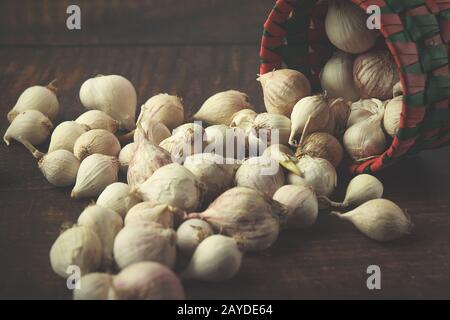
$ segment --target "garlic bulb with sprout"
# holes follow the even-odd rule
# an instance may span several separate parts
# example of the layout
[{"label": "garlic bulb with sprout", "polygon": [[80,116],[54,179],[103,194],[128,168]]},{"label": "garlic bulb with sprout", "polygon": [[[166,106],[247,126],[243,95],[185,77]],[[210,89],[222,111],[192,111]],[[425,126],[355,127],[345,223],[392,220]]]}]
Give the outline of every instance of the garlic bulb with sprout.
[{"label": "garlic bulb with sprout", "polygon": [[179,279],[171,270],[160,264],[155,262],[140,262],[131,265],[122,270],[119,274],[113,277],[113,286],[118,299],[149,300],[181,300],[185,298],[183,287]]},{"label": "garlic bulb with sprout", "polygon": [[100,268],[102,261],[102,245],[100,240],[96,233],[90,228],[82,226],[74,226],[60,234],[53,244],[50,250],[50,261],[53,271],[60,276],[65,278],[69,276],[68,267],[74,265],[78,266],[82,275],[98,270]]},{"label": "garlic bulb with sprout", "polygon": [[164,140],[170,137],[171,133],[169,129],[162,123],[149,119],[142,121],[140,121],[138,126],[140,126],[143,130],[134,130],[134,141],[137,142],[139,138],[139,135],[142,135],[148,140],[156,145],[158,145]]},{"label": "garlic bulb with sprout", "polygon": [[115,133],[118,128],[118,121],[114,119],[106,113],[102,111],[98,110],[92,110],[85,112],[78,117],[75,122],[88,127],[91,129],[102,129],[110,131],[111,133]]},{"label": "garlic bulb with sprout", "polygon": [[375,156],[382,154],[386,148],[386,137],[381,127],[381,123],[383,119],[383,113],[382,109],[378,114],[373,115],[365,120],[358,122],[346,130],[343,139],[344,146],[351,158],[356,161],[363,161]]},{"label": "garlic bulb with sprout", "polygon": [[80,198],[97,196],[109,185],[117,181],[118,177],[119,164],[117,158],[99,154],[93,154],[84,159],[81,163],[77,174],[76,183],[72,191],[71,196],[73,198]]},{"label": "garlic bulb with sprout", "polygon": [[123,226],[123,221],[120,215],[114,211],[98,205],[90,205],[81,213],[78,219],[78,225],[89,228],[96,233],[100,241],[103,254],[102,263],[103,267],[108,268],[112,267],[114,261],[113,258],[113,249],[114,239]]},{"label": "garlic bulb with sprout", "polygon": [[325,29],[327,36],[333,45],[343,51],[354,54],[364,52],[372,48],[375,44],[379,33],[377,30],[371,30],[367,28],[366,20],[368,19],[368,15],[361,9],[350,1],[346,0],[329,0],[328,10],[325,19]]},{"label": "garlic bulb with sprout", "polygon": [[159,146],[164,149],[170,153],[174,162],[183,163],[185,158],[190,155],[203,152],[203,151],[207,144],[205,135],[205,131],[202,126],[195,122],[185,124],[174,129],[172,136],[162,141]]},{"label": "garlic bulb with sprout", "polygon": [[269,113],[283,115],[289,117],[291,114],[295,104],[301,99],[311,94],[311,87],[307,78],[299,71],[288,69],[280,69],[262,75],[257,79],[261,84],[263,91],[265,107]]},{"label": "garlic bulb with sprout", "polygon": [[48,152],[63,149],[68,151],[73,152],[75,143],[80,136],[90,130],[90,127],[78,123],[74,121],[65,121],[61,123],[54,129],[50,139],[50,142]]},{"label": "garlic bulb with sprout", "polygon": [[280,144],[273,144],[266,148],[261,156],[267,157],[277,162],[286,169],[299,175],[302,174],[298,170],[296,164],[297,160],[293,152],[288,146]]},{"label": "garlic bulb with sprout", "polygon": [[106,187],[97,199],[96,204],[101,206],[112,210],[116,212],[123,218],[131,208],[142,201],[139,196],[137,192],[132,190],[130,186],[124,183],[120,182],[115,182]]},{"label": "garlic bulb with sprout", "polygon": [[248,159],[238,169],[235,176],[235,185],[239,187],[246,187],[258,190],[272,197],[276,190],[283,186],[285,181],[285,176],[278,163],[270,158],[261,156]]},{"label": "garlic bulb with sprout", "polygon": [[359,101],[352,104],[350,109],[350,113],[347,121],[346,128],[350,128],[353,125],[357,123],[367,119],[372,116],[379,113],[382,110],[383,102],[377,99],[364,99]]},{"label": "garlic bulb with sprout", "polygon": [[141,124],[149,120],[160,123],[164,125],[170,130],[171,130],[183,124],[184,120],[184,109],[181,98],[174,95],[170,95],[166,93],[161,93],[150,98],[146,102],[141,108],[140,114],[138,118],[137,122]]},{"label": "garlic bulb with sprout", "polygon": [[[171,155],[164,149],[152,143],[142,136],[136,144],[136,146],[128,166],[127,177],[128,184],[133,188],[134,188],[145,182],[156,170],[172,162]],[[140,131],[140,128],[136,129]]]},{"label": "garlic bulb with sprout", "polygon": [[112,284],[113,277],[111,274],[95,272],[94,273],[90,273],[83,276],[79,280],[81,285],[79,289],[73,291],[73,300],[116,300],[117,298],[114,288]]},{"label": "garlic bulb with sprout", "polygon": [[291,114],[291,120],[292,126],[289,140],[289,144],[296,147],[300,142],[301,137],[305,132],[306,134],[321,131],[327,126],[330,115],[330,111],[328,99],[325,95],[317,95],[306,97],[297,102]]},{"label": "garlic bulb with sprout", "polygon": [[229,127],[225,125],[213,125],[205,128],[206,138],[206,146],[203,151],[205,153],[211,153],[221,157],[231,158],[240,160],[245,158],[248,147],[248,143],[246,133],[240,128]]},{"label": "garlic bulb with sprout", "polygon": [[321,132],[317,132],[309,135],[305,137],[301,145],[297,148],[296,155],[297,158],[301,158],[302,156],[307,155],[313,157],[322,158],[328,160],[334,167],[338,167],[341,162],[343,158],[344,153],[343,148],[338,140],[333,136],[327,133]]},{"label": "garlic bulb with sprout", "polygon": [[86,80],[81,87],[79,95],[81,102],[86,109],[91,109],[103,111],[119,122],[119,127],[124,129],[131,130],[135,128],[135,118],[137,99],[136,90],[130,81],[119,75],[108,75],[106,76],[100,75],[93,78]]},{"label": "garlic bulb with sprout", "polygon": [[219,282],[229,280],[237,274],[240,268],[243,254],[239,249],[236,241],[232,238],[221,235],[212,235],[200,243],[193,254],[188,266],[182,274],[182,278],[210,282]]},{"label": "garlic bulb with sprout", "polygon": [[130,163],[133,156],[137,147],[137,143],[133,142],[126,145],[120,151],[118,159],[120,164],[120,170],[121,172],[126,174],[128,170],[129,163]]},{"label": "garlic bulb with sprout", "polygon": [[184,217],[185,213],[184,211],[175,207],[165,204],[159,203],[155,201],[146,201],[137,204],[130,209],[126,215],[124,222],[126,226],[128,223],[132,223],[136,221],[149,222],[159,223],[166,228],[172,228]]},{"label": "garlic bulb with sprout", "polygon": [[399,129],[402,111],[403,109],[403,96],[397,96],[386,104],[383,120],[383,125],[386,132],[392,137],[396,136]]},{"label": "garlic bulb with sprout", "polygon": [[[286,184],[291,185],[302,186],[307,187],[311,187],[311,184],[304,178],[292,172],[289,172],[287,175],[286,180]],[[297,170],[299,170],[298,167]]]},{"label": "garlic bulb with sprout", "polygon": [[70,152],[66,150],[57,150],[47,154],[41,158],[38,162],[38,166],[41,171],[48,182],[55,186],[60,187],[64,187],[74,185],[76,180],[78,170],[80,165],[80,161]]},{"label": "garlic bulb with sprout", "polygon": [[403,86],[401,82],[402,81],[399,81],[394,85],[393,90],[393,98],[395,98],[399,96],[402,96],[403,94]]},{"label": "garlic bulb with sprout", "polygon": [[343,52],[336,52],[330,60],[325,65],[320,75],[321,85],[330,97],[337,98],[343,98],[349,101],[357,101],[359,98],[359,92],[354,83],[353,78],[353,59],[350,54]]},{"label": "garlic bulb with sprout", "polygon": [[53,124],[51,122],[45,115],[38,111],[30,109],[32,110],[27,110],[20,113],[16,116],[4,134],[3,139],[7,146],[10,146],[11,140],[15,140],[23,145],[32,153],[35,158],[39,158],[44,155],[36,149],[35,146],[41,144],[49,137],[50,133],[53,128]]},{"label": "garlic bulb with sprout", "polygon": [[313,189],[318,196],[327,196],[331,194],[334,190],[337,184],[337,175],[336,171],[334,167],[327,159],[317,158],[305,155],[298,160],[297,165],[298,168],[301,173],[301,177],[305,179],[306,181]]},{"label": "garlic bulb with sprout", "polygon": [[253,123],[257,115],[257,114],[254,110],[250,109],[244,109],[237,112],[232,116],[232,120],[230,126],[232,127],[236,127],[241,129],[246,133],[248,133],[251,129],[253,125]]},{"label": "garlic bulb with sprout", "polygon": [[308,187],[293,185],[285,185],[276,191],[273,197],[273,199],[283,204],[289,208],[286,222],[282,225],[287,229],[304,229],[312,226],[317,221],[319,207],[317,198],[312,188]]},{"label": "garlic bulb with sprout", "polygon": [[235,172],[233,166],[226,164],[224,158],[218,155],[208,154],[196,154],[186,158],[184,165],[204,186],[203,202],[208,204],[215,199],[232,185]]},{"label": "garlic bulb with sprout", "polygon": [[188,218],[195,218],[205,220],[212,226],[215,231],[234,238],[237,242],[240,248],[245,251],[260,251],[266,249],[272,245],[278,237],[281,222],[285,219],[288,210],[285,206],[274,200],[269,196],[263,193],[253,189],[242,187],[236,187],[227,191],[218,197],[204,212],[190,214]]},{"label": "garlic bulb with sprout", "polygon": [[229,90],[227,91],[217,93],[206,100],[196,114],[193,116],[194,120],[199,120],[211,124],[221,124],[230,125],[233,115],[237,112],[243,109],[253,109],[252,105],[249,102],[248,96],[244,93],[234,90]]},{"label": "garlic bulb with sprout", "polygon": [[177,230],[177,246],[181,253],[188,257],[192,256],[192,255],[200,243],[205,239],[210,236],[214,234],[214,231],[210,225],[206,221],[198,219],[189,219],[180,225]]},{"label": "garlic bulb with sprout", "polygon": [[19,97],[15,105],[8,113],[7,117],[10,123],[14,120],[17,115],[25,111],[30,110],[35,110],[40,112],[44,115],[51,120],[55,119],[59,111],[59,103],[56,95],[57,91],[54,85],[54,81],[46,86],[33,86],[26,89]]},{"label": "garlic bulb with sprout", "polygon": [[118,233],[114,241],[114,257],[119,268],[122,269],[134,263],[145,261],[151,261],[160,263],[170,268],[174,267],[176,256],[176,233],[172,229],[166,228],[158,223],[139,221],[127,222],[125,227]]},{"label": "garlic bulb with sprout", "polygon": [[[257,136],[259,136],[259,132],[262,130],[267,132],[267,135],[271,140],[274,134],[277,140],[276,143],[287,145],[288,144],[291,131],[291,122],[289,118],[283,115],[267,113],[260,113],[255,119],[252,127],[256,132]],[[269,143],[273,143],[270,139]]]},{"label": "garlic bulb with sprout", "polygon": [[383,100],[389,99],[392,95],[392,88],[399,80],[397,69],[389,51],[385,50],[379,50],[359,55],[355,60],[353,70],[354,80],[362,98],[377,98]]},{"label": "garlic bulb with sprout", "polygon": [[339,97],[330,103],[330,119],[332,119],[334,123],[334,130],[329,129],[324,132],[332,133],[336,136],[341,137],[345,131],[350,114],[351,109],[350,108],[350,102],[347,101]]},{"label": "garlic bulb with sprout", "polygon": [[346,208],[352,206],[358,206],[370,200],[382,198],[384,188],[382,183],[375,177],[371,175],[367,174],[360,174],[353,178],[350,182],[347,188],[345,198],[343,202],[341,203],[334,202],[325,197],[323,200],[333,207],[342,208]]},{"label": "garlic bulb with sprout", "polygon": [[88,156],[94,154],[100,154],[117,157],[121,149],[120,143],[115,135],[109,131],[102,129],[94,129],[86,132],[80,135],[80,137],[76,140],[73,148],[73,152],[76,157],[81,160],[85,159]]},{"label": "garlic bulb with sprout", "polygon": [[412,224],[408,216],[403,211],[403,210],[390,200],[382,199],[376,199],[366,202],[353,210],[342,214],[334,211],[332,214],[344,220],[350,221],[357,229],[371,239],[382,242],[395,240],[405,235],[410,234],[412,228]]},{"label": "garlic bulb with sprout", "polygon": [[138,190],[143,200],[148,201],[152,200],[174,206],[187,211],[195,211],[202,202],[204,191],[204,186],[188,169],[177,163],[173,163],[162,167],[155,171],[151,177],[138,187]]}]

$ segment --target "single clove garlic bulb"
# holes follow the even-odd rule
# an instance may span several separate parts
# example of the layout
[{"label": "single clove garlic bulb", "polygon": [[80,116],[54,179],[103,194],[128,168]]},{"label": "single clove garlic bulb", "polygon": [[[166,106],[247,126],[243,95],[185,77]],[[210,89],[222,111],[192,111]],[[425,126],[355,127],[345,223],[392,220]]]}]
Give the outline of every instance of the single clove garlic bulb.
[{"label": "single clove garlic bulb", "polygon": [[130,81],[123,77],[118,75],[110,75],[106,76],[100,75],[99,76],[86,80],[81,87],[79,96],[82,104],[88,109],[91,109],[103,111],[119,122],[120,128],[131,130],[135,128],[135,117],[137,100],[136,91],[134,87]]},{"label": "single clove garlic bulb", "polygon": [[71,194],[71,198],[80,198],[97,196],[109,185],[117,181],[118,177],[119,164],[117,158],[99,154],[93,154],[84,159],[81,163],[78,172],[76,182]]},{"label": "single clove garlic bulb", "polygon": [[[256,131],[258,137],[260,130],[265,130],[267,134],[270,139],[269,142],[271,143],[288,144],[291,131],[291,122],[289,118],[283,115],[267,113],[261,113],[255,118],[254,123],[252,128]],[[271,139],[274,133],[278,139],[278,142],[273,142]]]},{"label": "single clove garlic bulb", "polygon": [[286,169],[299,175],[301,174],[296,165],[297,160],[293,152],[288,146],[280,144],[274,144],[267,147],[264,151],[262,155],[263,157],[267,157],[277,162]]},{"label": "single clove garlic bulb", "polygon": [[310,182],[309,182],[304,178],[292,172],[289,172],[286,179],[286,184],[289,185],[294,185],[299,186],[308,187],[312,188]]},{"label": "single clove garlic bulb", "polygon": [[38,162],[38,166],[41,171],[47,180],[53,185],[59,187],[64,187],[74,185],[76,180],[78,170],[80,165],[80,161],[70,152],[66,150],[57,150],[47,154],[41,158]]},{"label": "single clove garlic bulb", "polygon": [[118,159],[120,164],[120,170],[121,172],[126,174],[128,170],[129,164],[134,155],[135,151],[137,147],[137,143],[133,142],[126,145],[120,151]]},{"label": "single clove garlic bulb", "polygon": [[350,221],[356,228],[368,237],[377,241],[383,242],[395,240],[411,232],[412,224],[408,216],[403,211],[403,210],[390,200],[382,199],[375,199],[364,203],[352,211],[342,214],[334,211],[332,214],[344,220]]},{"label": "single clove garlic bulb", "polygon": [[301,177],[305,179],[306,181],[313,189],[318,196],[327,196],[331,194],[334,190],[337,184],[337,174],[335,169],[333,165],[328,161],[324,159],[311,157],[306,155],[301,157],[297,163],[298,168],[302,174]]},{"label": "single clove garlic bulb", "polygon": [[192,279],[210,282],[219,282],[229,280],[237,274],[240,268],[242,260],[242,253],[239,249],[234,239],[221,235],[212,235],[200,243],[196,249],[187,268],[181,276],[185,279]]},{"label": "single clove garlic bulb", "polygon": [[10,123],[14,120],[17,115],[25,111],[30,110],[35,110],[40,112],[51,120],[55,119],[59,111],[59,103],[56,95],[57,89],[53,86],[53,82],[46,86],[33,86],[26,89],[19,97],[15,105],[9,112],[7,116]]},{"label": "single clove garlic bulb", "polygon": [[277,189],[284,185],[285,179],[284,174],[278,163],[270,158],[260,156],[248,159],[238,169],[235,176],[235,185],[239,187],[248,187],[263,192],[272,197]]},{"label": "single clove garlic bulb", "polygon": [[114,239],[123,226],[123,221],[120,215],[114,211],[98,205],[90,205],[81,213],[78,219],[78,225],[89,228],[96,233],[100,241],[103,254],[102,263],[103,267],[107,268],[111,268],[114,261],[113,256],[113,247]]},{"label": "single clove garlic bulb", "polygon": [[381,112],[383,104],[381,100],[375,99],[364,99],[359,101],[352,104],[350,109],[350,113],[347,121],[346,128],[350,128],[353,125],[360,122],[365,120],[372,116]]},{"label": "single clove garlic bulb", "polygon": [[328,99],[325,95],[318,95],[306,97],[297,102],[292,112],[291,119],[292,126],[289,140],[289,144],[292,146],[297,147],[300,142],[300,138],[306,129],[306,134],[321,131],[327,126],[330,115],[330,111]]},{"label": "single clove garlic bulb", "polygon": [[73,265],[79,267],[82,275],[95,271],[99,268],[102,262],[102,247],[101,242],[96,233],[89,228],[82,226],[75,226],[61,233],[52,246],[50,252],[50,261],[53,271],[60,276],[66,278],[71,274],[68,268]]},{"label": "single clove garlic bulb", "polygon": [[145,261],[151,261],[160,263],[170,268],[174,267],[176,256],[176,232],[157,223],[139,221],[127,222],[127,224],[117,235],[114,242],[114,257],[119,268],[122,269],[134,263]]},{"label": "single clove garlic bulb", "polygon": [[146,139],[153,143],[153,144],[158,145],[164,140],[171,136],[171,132],[163,123],[154,121],[150,119],[138,122],[138,126],[143,130],[135,130],[134,135],[134,141],[137,142],[141,135]]},{"label": "single clove garlic bulb", "polygon": [[403,96],[397,96],[386,104],[383,121],[383,125],[386,132],[392,137],[396,136],[398,132],[400,124],[401,116],[403,108]]},{"label": "single clove garlic bulb", "polygon": [[121,149],[120,143],[117,138],[114,134],[106,130],[102,129],[93,129],[82,134],[76,141],[73,148],[74,155],[81,160],[85,159],[88,156],[94,154],[100,154],[117,157]]},{"label": "single clove garlic bulb", "polygon": [[236,187],[227,191],[218,197],[204,212],[189,215],[188,218],[198,218],[206,221],[212,226],[214,230],[223,234],[234,238],[243,251],[261,251],[268,248],[275,242],[278,237],[280,226],[280,222],[284,221],[288,210],[287,208],[263,193],[249,188],[241,187]]},{"label": "single clove garlic bulb", "polygon": [[184,216],[185,212],[175,207],[166,204],[162,204],[155,201],[146,201],[137,204],[130,209],[126,215],[124,222],[126,226],[128,223],[141,222],[152,222],[160,224],[166,228],[174,228],[175,223],[181,220]]},{"label": "single clove garlic bulb", "polygon": [[299,71],[288,69],[280,69],[260,76],[257,80],[261,83],[263,91],[266,110],[270,113],[283,115],[289,117],[291,114],[295,104],[301,99],[311,94],[311,87],[307,78]]},{"label": "single clove garlic bulb", "polygon": [[137,204],[142,201],[137,193],[138,192],[133,191],[130,186],[124,183],[120,182],[115,182],[106,187],[100,195],[97,200],[96,204],[114,211],[124,218],[127,213],[131,208]]},{"label": "single clove garlic bulb", "polygon": [[117,300],[116,294],[112,285],[113,276],[109,274],[103,273],[95,272],[84,275],[80,279],[80,288],[73,291],[73,300]]},{"label": "single clove garlic bulb", "polygon": [[38,111],[34,110],[26,110],[16,116],[4,134],[3,139],[8,147],[10,144],[11,140],[15,140],[22,144],[32,153],[34,157],[39,158],[44,155],[33,146],[43,143],[48,138],[53,127],[52,123],[45,115]]},{"label": "single clove garlic bulb", "polygon": [[143,200],[148,201],[152,200],[174,206],[183,210],[190,211],[196,210],[202,201],[204,192],[204,186],[188,169],[177,163],[173,163],[162,167],[155,171],[151,177],[138,187],[138,190]]},{"label": "single clove garlic bulb", "polygon": [[325,132],[332,133],[337,137],[341,137],[345,131],[351,111],[350,106],[350,102],[347,101],[341,98],[331,101],[330,108],[330,121],[332,118],[334,125],[334,130],[331,128],[326,129]]},{"label": "single clove garlic bulb", "polygon": [[353,59],[351,55],[344,52],[337,51],[333,56],[325,65],[320,75],[321,85],[330,97],[337,98],[343,98],[349,101],[357,101],[359,98],[359,92],[354,83],[353,78]]},{"label": "single clove garlic bulb", "polygon": [[75,121],[75,122],[88,127],[91,129],[102,129],[110,131],[111,133],[115,133],[118,128],[118,122],[106,113],[104,111],[96,110],[90,110],[80,115]]},{"label": "single clove garlic bulb", "polygon": [[202,126],[197,123],[188,123],[176,128],[173,132],[172,136],[162,141],[159,146],[171,154],[172,161],[182,164],[187,156],[203,152],[203,151],[207,144],[207,139],[205,136],[205,131]]},{"label": "single clove garlic bulb", "polygon": [[317,221],[319,207],[317,198],[312,188],[308,187],[293,185],[285,185],[276,191],[273,197],[273,199],[285,205],[289,210],[286,221],[283,226],[287,229],[303,229],[311,226]]},{"label": "single clove garlic bulb", "polygon": [[206,128],[205,131],[207,139],[206,143],[207,145],[204,149],[203,153],[213,153],[219,157],[223,157],[237,159],[244,159],[246,155],[248,145],[246,134],[243,129],[233,127],[229,127],[221,124],[222,125],[213,125]]},{"label": "single clove garlic bulb", "polygon": [[179,97],[165,93],[161,93],[150,98],[141,108],[140,114],[137,122],[140,123],[150,120],[160,123],[164,125],[170,130],[172,130],[177,127],[183,124],[184,120],[184,108],[182,104],[182,101]]},{"label": "single clove garlic bulb", "polygon": [[177,230],[177,246],[181,253],[188,257],[192,256],[192,255],[200,243],[205,239],[210,236],[214,234],[214,231],[210,225],[206,221],[198,219],[189,219],[180,225]]},{"label": "single clove garlic bulb", "polygon": [[232,120],[233,115],[237,112],[244,109],[254,109],[248,100],[248,96],[244,93],[234,90],[230,90],[228,91],[220,92],[212,96],[205,101],[197,113],[193,116],[194,120],[197,120],[205,122],[209,124],[224,124],[229,126]]},{"label": "single clove garlic bulb", "polygon": [[51,136],[50,141],[48,152],[52,152],[61,149],[66,150],[72,153],[74,149],[75,142],[80,136],[90,130],[90,127],[78,123],[74,121],[64,121],[57,126],[54,130]]},{"label": "single clove garlic bulb", "polygon": [[333,166],[337,168],[341,162],[343,158],[344,152],[342,147],[339,141],[333,136],[327,133],[320,132],[316,132],[311,134],[304,138],[302,144],[297,148],[296,157],[300,158],[305,155],[313,157],[322,158],[328,160]]},{"label": "single clove garlic bulb", "polygon": [[230,126],[231,127],[236,127],[242,129],[247,134],[252,129],[253,123],[257,115],[258,115],[254,110],[250,109],[244,109],[237,112],[232,116],[232,120]]},{"label": "single clove garlic bulb", "polygon": [[399,96],[403,96],[403,86],[401,82],[402,81],[399,81],[394,85],[393,90],[393,98],[395,98]]}]

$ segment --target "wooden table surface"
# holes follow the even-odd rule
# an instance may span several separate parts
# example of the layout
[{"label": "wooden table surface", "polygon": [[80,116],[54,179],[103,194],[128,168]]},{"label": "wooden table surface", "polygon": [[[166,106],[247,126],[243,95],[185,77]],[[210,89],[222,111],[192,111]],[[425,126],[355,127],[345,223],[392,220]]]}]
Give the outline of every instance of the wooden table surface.
[{"label": "wooden table surface", "polygon": [[[260,111],[264,109],[259,83],[255,81],[258,70],[258,55],[261,27],[273,3],[269,0],[223,1],[206,0],[98,1],[78,0],[82,13],[82,31],[68,31],[65,26],[67,1],[21,0],[5,0],[0,2],[0,130],[3,135],[8,125],[6,114],[21,92],[31,85],[47,83],[58,77],[61,113],[56,123],[73,119],[84,111],[78,97],[79,89],[84,80],[97,74],[121,74],[131,80],[137,89],[140,104],[156,93],[166,92],[182,96],[187,109],[192,113],[213,93],[232,88],[247,92]],[[236,299],[371,298],[450,298],[450,148],[423,153],[384,170],[379,176],[385,186],[385,196],[395,201],[411,215],[415,228],[411,236],[390,244],[380,244],[367,239],[348,224],[322,214],[316,225],[308,231],[282,234],[276,244],[265,252],[246,255],[240,273],[232,280],[221,284],[185,283],[187,297],[194,299]],[[0,298],[41,299],[68,299],[72,297],[63,280],[51,271],[48,255],[50,247],[57,236],[63,223],[74,222],[89,201],[75,201],[70,198],[68,189],[57,189],[49,185],[38,170],[35,159],[20,145],[13,143],[11,147],[0,144]],[[369,291],[366,286],[368,265],[378,265],[381,269],[381,290]],[[348,177],[342,176],[336,198],[342,197]]]}]

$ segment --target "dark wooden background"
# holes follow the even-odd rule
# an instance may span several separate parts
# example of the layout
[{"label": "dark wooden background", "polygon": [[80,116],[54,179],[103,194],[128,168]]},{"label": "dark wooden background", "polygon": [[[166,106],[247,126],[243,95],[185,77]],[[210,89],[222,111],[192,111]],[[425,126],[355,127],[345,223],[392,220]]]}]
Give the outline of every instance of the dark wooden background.
[{"label": "dark wooden background", "polygon": [[[187,108],[192,112],[209,96],[218,91],[234,88],[247,92],[256,106],[263,111],[261,90],[257,82],[259,41],[263,22],[273,4],[271,0],[221,0],[77,1],[82,11],[82,31],[68,31],[65,26],[66,8],[73,1],[15,0],[1,0],[0,5],[0,130],[3,135],[7,127],[6,114],[24,88],[36,84],[45,84],[55,78],[59,79],[61,114],[57,122],[72,119],[83,112],[78,96],[79,87],[85,79],[97,74],[123,74],[136,85],[140,103],[158,92],[175,93],[183,97]],[[379,244],[365,238],[350,225],[322,215],[317,223],[311,230],[283,234],[275,245],[264,253],[246,255],[240,274],[231,281],[219,284],[189,283],[185,285],[188,298],[239,299],[364,298],[450,298],[450,152],[449,148],[425,153],[385,170],[379,176],[385,185],[386,197],[395,201],[411,215],[415,224],[414,235],[391,244]],[[48,255],[50,247],[64,222],[74,222],[88,201],[73,201],[69,196],[69,189],[55,189],[47,183],[37,168],[36,162],[24,148],[16,144],[8,148],[0,143],[0,298],[67,299],[72,297],[63,280],[51,272]],[[366,286],[366,268],[374,263],[382,269],[382,290],[370,292]],[[337,198],[343,194],[347,177],[341,177]]]}]

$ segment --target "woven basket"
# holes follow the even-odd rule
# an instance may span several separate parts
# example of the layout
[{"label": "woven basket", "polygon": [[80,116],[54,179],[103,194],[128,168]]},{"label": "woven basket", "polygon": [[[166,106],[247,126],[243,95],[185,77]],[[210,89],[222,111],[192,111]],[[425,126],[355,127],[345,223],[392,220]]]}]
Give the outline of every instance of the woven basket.
[{"label": "woven basket", "polygon": [[[401,115],[400,128],[391,145],[382,155],[362,163],[351,163],[350,170],[354,173],[369,173],[377,171],[395,162],[402,157],[413,155],[425,149],[433,149],[447,145],[450,141],[450,112],[449,108],[450,90],[450,75],[448,62],[450,34],[450,0],[350,0],[365,11],[369,5],[378,5],[381,9],[381,33],[396,63],[403,88],[403,110]],[[261,61],[260,74],[285,67],[303,72],[310,80],[313,87],[320,91],[319,72],[331,56],[334,50],[325,33],[324,22],[327,9],[327,1],[305,0],[292,1],[278,0],[265,22],[260,53]]]}]

